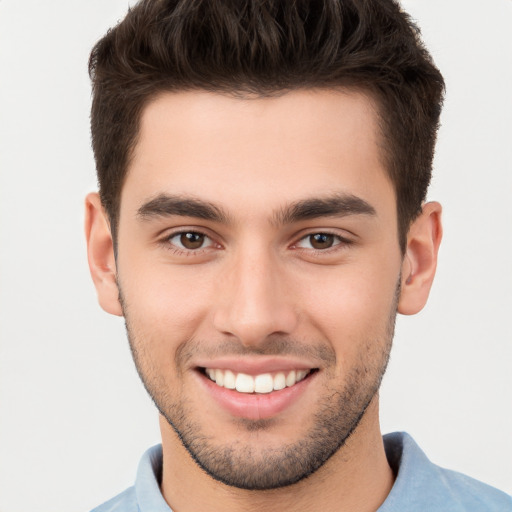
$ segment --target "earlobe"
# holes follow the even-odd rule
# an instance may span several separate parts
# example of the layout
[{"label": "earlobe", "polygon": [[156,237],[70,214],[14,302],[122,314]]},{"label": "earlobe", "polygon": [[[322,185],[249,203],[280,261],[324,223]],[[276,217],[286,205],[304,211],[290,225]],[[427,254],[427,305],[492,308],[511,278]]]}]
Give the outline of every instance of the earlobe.
[{"label": "earlobe", "polygon": [[119,293],[116,278],[116,264],[110,227],[99,197],[98,193],[89,193],[85,201],[85,230],[89,267],[100,305],[105,311],[114,315],[122,316],[122,309],[119,300]]},{"label": "earlobe", "polygon": [[423,308],[427,301],[437,267],[437,257],[442,235],[441,213],[443,208],[436,202],[431,202],[424,205],[421,213],[412,224],[408,234],[406,251],[402,265],[402,275],[401,292],[398,307],[398,313],[409,315],[417,313]]}]

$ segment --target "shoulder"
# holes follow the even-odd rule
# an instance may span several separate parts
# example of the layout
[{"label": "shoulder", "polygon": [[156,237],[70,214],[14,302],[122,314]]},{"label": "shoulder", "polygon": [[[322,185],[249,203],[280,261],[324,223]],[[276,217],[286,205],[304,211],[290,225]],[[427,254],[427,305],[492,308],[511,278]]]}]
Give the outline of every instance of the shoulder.
[{"label": "shoulder", "polygon": [[162,468],[162,448],[160,444],[147,450],[142,457],[138,467],[135,485],[103,504],[90,512],[172,512],[165,501],[160,491],[160,484]]},{"label": "shoulder", "polygon": [[442,468],[435,466],[443,485],[461,505],[465,505],[468,510],[485,510],[491,512],[512,512],[512,496],[509,495],[491,486],[458,472]]},{"label": "shoulder", "polygon": [[130,487],[123,492],[96,508],[90,512],[139,512],[136,496],[135,489],[134,487]]},{"label": "shoulder", "polygon": [[405,433],[394,433],[383,437],[390,466],[394,469],[396,476],[395,484],[379,512],[387,512],[393,510],[422,511],[427,510],[431,511],[472,512],[479,510],[490,512],[512,512],[512,497],[497,489],[460,473],[439,467],[431,462],[411,437]]}]

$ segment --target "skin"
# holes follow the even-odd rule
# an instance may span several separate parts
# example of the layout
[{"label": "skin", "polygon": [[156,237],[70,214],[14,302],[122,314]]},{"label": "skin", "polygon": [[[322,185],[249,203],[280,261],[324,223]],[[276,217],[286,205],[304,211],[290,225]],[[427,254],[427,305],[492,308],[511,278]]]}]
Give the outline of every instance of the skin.
[{"label": "skin", "polygon": [[[396,311],[413,315],[425,305],[434,275],[441,236],[440,204],[428,203],[410,228],[405,255],[401,253],[398,242],[395,192],[381,160],[376,110],[370,97],[355,91],[309,90],[290,92],[279,97],[241,99],[199,91],[162,94],[146,107],[142,117],[139,137],[122,191],[116,261],[107,218],[95,193],[86,200],[86,230],[90,268],[102,307],[111,314],[124,315],[139,374],[160,410],[164,458],[162,494],[175,512],[198,510],[281,510],[285,509],[374,511],[383,503],[395,479],[386,459],[378,419],[378,386],[387,363]],[[260,366],[286,364],[316,369],[294,402],[269,418],[236,417],[213,400],[199,367],[220,365],[223,358]],[[340,427],[339,442],[323,465],[298,483],[269,490],[248,490],[221,482],[244,473],[266,475],[275,465],[283,473],[286,448],[310,445],[328,419]],[[228,447],[237,471],[213,478],[197,465],[190,452],[209,470],[222,470],[198,449],[205,444],[212,453],[225,454]],[[347,208],[334,212],[325,207],[320,214],[292,214],[313,200],[322,205],[342,202]],[[200,233],[199,246],[190,246],[183,233]],[[327,244],[315,246],[314,234],[327,234]],[[186,438],[187,450],[174,429]]]}]

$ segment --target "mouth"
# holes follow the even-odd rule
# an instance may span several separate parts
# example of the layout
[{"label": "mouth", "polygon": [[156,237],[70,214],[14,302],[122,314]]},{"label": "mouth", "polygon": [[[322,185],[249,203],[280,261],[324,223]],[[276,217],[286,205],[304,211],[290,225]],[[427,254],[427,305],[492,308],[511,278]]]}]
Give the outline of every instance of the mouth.
[{"label": "mouth", "polygon": [[221,410],[221,417],[233,417],[257,420],[275,418],[282,414],[289,419],[288,411],[296,411],[299,403],[308,408],[314,399],[315,380],[320,373],[320,368],[307,365],[303,362],[280,358],[243,359],[234,357],[228,357],[210,361],[201,361],[194,367],[200,388],[205,391],[204,407],[208,409],[212,418]]},{"label": "mouth", "polygon": [[296,369],[285,371],[262,373],[255,375],[233,371],[229,369],[211,368],[200,368],[199,370],[211,381],[215,383],[218,387],[246,394],[266,394],[290,388],[309,377],[319,369],[308,369]]}]

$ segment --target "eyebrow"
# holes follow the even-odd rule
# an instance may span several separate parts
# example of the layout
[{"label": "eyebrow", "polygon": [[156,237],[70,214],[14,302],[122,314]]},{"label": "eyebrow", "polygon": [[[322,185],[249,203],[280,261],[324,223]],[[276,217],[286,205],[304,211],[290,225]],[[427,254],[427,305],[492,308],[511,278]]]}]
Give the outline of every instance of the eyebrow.
[{"label": "eyebrow", "polygon": [[[275,212],[272,219],[272,223],[278,225],[284,225],[306,220],[323,217],[340,217],[354,215],[363,215],[376,216],[376,210],[366,201],[361,198],[351,194],[340,193],[321,198],[309,198],[295,202]],[[178,216],[192,217],[226,224],[231,223],[231,217],[222,209],[213,203],[190,197],[162,194],[144,203],[137,211],[137,216],[145,221],[155,217]]]},{"label": "eyebrow", "polygon": [[178,216],[184,216],[197,218],[222,223],[229,223],[230,219],[226,212],[214,204],[194,198],[162,194],[145,203],[137,210],[137,216],[145,221],[155,217]]},{"label": "eyebrow", "polygon": [[351,194],[338,193],[333,195],[321,198],[311,198],[295,202],[279,211],[274,216],[273,223],[280,224],[288,224],[300,221],[324,217],[341,217],[355,215],[360,215],[377,216],[375,208],[366,201],[361,198]]}]

